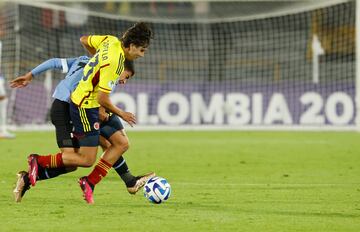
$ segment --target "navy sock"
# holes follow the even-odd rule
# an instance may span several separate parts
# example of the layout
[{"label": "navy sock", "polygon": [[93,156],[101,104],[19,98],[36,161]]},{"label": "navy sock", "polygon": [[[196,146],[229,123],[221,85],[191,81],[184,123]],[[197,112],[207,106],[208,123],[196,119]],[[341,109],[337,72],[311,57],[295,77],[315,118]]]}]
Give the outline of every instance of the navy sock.
[{"label": "navy sock", "polygon": [[62,174],[68,173],[68,172],[65,167],[57,168],[44,168],[39,165],[38,168],[38,180],[44,180],[53,178],[58,176]]},{"label": "navy sock", "polygon": [[129,187],[134,186],[134,185],[136,182],[136,177],[132,175],[130,171],[124,158],[122,157],[121,157],[114,163],[113,167],[120,177],[123,180],[127,187]]}]

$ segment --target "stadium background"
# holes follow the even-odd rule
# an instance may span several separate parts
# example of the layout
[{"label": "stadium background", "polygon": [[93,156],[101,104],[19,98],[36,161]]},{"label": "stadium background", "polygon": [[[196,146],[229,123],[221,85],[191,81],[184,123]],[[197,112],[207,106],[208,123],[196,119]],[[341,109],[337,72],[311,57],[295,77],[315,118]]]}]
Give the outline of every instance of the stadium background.
[{"label": "stadium background", "polygon": [[[164,2],[160,0],[144,4],[137,0],[102,3],[93,0],[89,3],[51,0],[46,1],[0,0],[0,38],[2,42],[1,71],[10,80],[50,57],[80,56],[85,53],[78,40],[82,34],[97,33],[119,34],[135,21],[142,20],[149,22],[157,34],[147,55],[136,61],[136,77],[118,91],[112,99],[137,115],[139,124],[126,131],[132,144],[124,156],[134,175],[154,171],[169,181],[173,190],[169,201],[160,205],[149,204],[141,193],[130,195],[113,169],[96,188],[94,205],[89,206],[83,201],[77,179],[90,173],[90,168],[80,168],[76,171],[45,182],[41,181],[27,192],[21,203],[14,203],[13,192],[17,171],[27,170],[27,156],[31,153],[46,154],[58,152],[54,131],[47,116],[53,87],[63,78],[63,73],[49,72],[37,78],[27,88],[15,91],[7,88],[10,100],[8,115],[16,134],[16,139],[0,139],[0,232],[63,231],[179,231],[249,231],[360,232],[360,190],[359,133],[352,131],[322,131],[327,130],[356,130],[359,124],[356,119],[358,115],[359,79],[356,73],[359,52],[355,39],[360,31],[355,29],[359,21],[359,4],[351,0],[301,1],[254,1]],[[313,131],[272,131],[280,129],[317,130]],[[196,131],[192,129],[218,129],[205,131]],[[187,129],[191,131],[174,131],[170,129]],[[148,128],[152,131],[135,131]],[[32,131],[19,131],[27,128]]]},{"label": "stadium background", "polygon": [[[137,114],[139,126],[174,126],[178,128],[191,127],[207,128],[217,126],[224,128],[295,128],[326,129],[331,128],[356,129],[356,104],[355,41],[355,1],[338,1],[270,1],[262,2],[252,1],[218,2],[162,2],[142,3],[137,1],[104,3],[96,2],[69,3],[36,1],[32,3],[23,1],[2,3],[2,71],[8,80],[26,72],[39,63],[51,57],[73,57],[86,54],[79,43],[79,36],[86,34],[111,34],[120,35],[125,29],[136,21],[143,20],[150,23],[156,35],[146,58],[136,61],[136,77],[123,88],[119,88],[112,99],[120,106]],[[38,78],[26,89],[11,92],[9,108],[10,123],[14,125],[43,125],[49,123],[48,110],[51,101],[50,94],[63,75],[55,72],[50,72]]]}]

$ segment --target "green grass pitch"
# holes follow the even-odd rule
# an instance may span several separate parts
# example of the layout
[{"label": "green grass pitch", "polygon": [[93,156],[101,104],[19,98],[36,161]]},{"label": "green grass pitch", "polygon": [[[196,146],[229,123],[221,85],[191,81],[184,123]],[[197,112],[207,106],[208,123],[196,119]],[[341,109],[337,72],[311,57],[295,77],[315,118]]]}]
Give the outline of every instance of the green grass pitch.
[{"label": "green grass pitch", "polygon": [[168,202],[158,205],[151,204],[142,196],[142,191],[134,196],[128,194],[122,182],[113,170],[96,188],[94,197],[95,205],[87,205],[83,200],[77,182],[78,177],[88,174],[92,169],[81,168],[75,172],[50,180],[40,182],[26,194],[21,203],[13,202],[12,192],[17,171],[27,168],[26,158],[29,153],[49,154],[57,151],[53,132],[18,132],[16,140],[0,140],[0,232],[27,231],[117,231],[231,231],[268,232],[291,231],[322,232],[337,231],[341,232],[360,231],[360,134],[353,132],[226,132],[218,131],[196,132],[140,132],[128,131],[131,146],[125,157],[133,174],[139,174],[154,170],[160,176],[167,178],[172,187],[172,194]]}]

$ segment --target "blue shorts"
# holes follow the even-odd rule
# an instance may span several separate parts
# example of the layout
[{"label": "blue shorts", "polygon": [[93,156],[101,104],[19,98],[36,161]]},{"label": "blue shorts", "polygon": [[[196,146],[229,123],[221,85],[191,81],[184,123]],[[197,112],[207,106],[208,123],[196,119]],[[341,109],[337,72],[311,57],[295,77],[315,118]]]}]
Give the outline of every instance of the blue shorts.
[{"label": "blue shorts", "polygon": [[99,108],[83,108],[78,106],[71,102],[70,105],[70,114],[71,118],[74,128],[74,133],[73,131],[74,136],[78,139],[80,147],[83,146],[99,146],[99,131],[100,127],[99,120]]},{"label": "blue shorts", "polygon": [[124,129],[124,128],[118,116],[114,114],[112,114],[106,122],[102,122],[100,125],[100,135],[108,139],[117,131]]}]

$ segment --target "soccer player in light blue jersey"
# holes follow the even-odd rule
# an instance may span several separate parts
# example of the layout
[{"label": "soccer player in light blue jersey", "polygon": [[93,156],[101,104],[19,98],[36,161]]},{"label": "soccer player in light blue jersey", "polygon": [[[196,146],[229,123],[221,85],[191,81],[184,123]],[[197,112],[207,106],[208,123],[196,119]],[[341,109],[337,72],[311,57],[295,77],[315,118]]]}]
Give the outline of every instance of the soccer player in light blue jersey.
[{"label": "soccer player in light blue jersey", "polygon": [[[64,79],[57,85],[53,94],[54,100],[50,112],[51,120],[56,130],[56,137],[58,146],[62,152],[67,151],[76,151],[79,147],[78,141],[72,135],[73,126],[71,122],[69,108],[70,94],[76,87],[83,76],[83,69],[90,58],[86,56],[82,56],[75,58],[69,58],[65,59],[55,58],[50,59],[44,62],[35,68],[30,72],[11,81],[10,86],[13,88],[21,88],[26,86],[31,82],[32,78],[48,70],[56,69],[61,71],[67,73]],[[110,142],[118,144],[120,158],[115,163],[113,167],[124,182],[129,193],[134,194],[143,186],[144,180],[155,174],[153,172],[143,176],[133,176],[129,170],[127,165],[122,155],[128,149],[128,139],[125,133],[123,125],[116,115],[110,115],[103,110],[99,110],[99,116],[102,121],[100,125],[100,144],[105,151],[110,145]],[[20,202],[24,194],[30,187],[30,183],[28,173],[21,170],[18,174],[18,180],[14,191],[15,201]],[[47,168],[39,167],[37,180],[43,180],[53,178],[62,174],[76,170],[77,167]],[[133,63],[129,61],[125,61],[125,71],[129,77],[134,75]],[[121,132],[122,137],[120,141],[113,141],[109,138],[117,131]]]},{"label": "soccer player in light blue jersey", "polygon": [[77,58],[70,58],[66,59],[54,58],[48,60],[42,63],[26,74],[15,79],[10,82],[10,87],[15,88],[21,88],[27,86],[31,82],[33,77],[37,76],[45,71],[53,69],[62,70],[63,73],[68,73],[65,77],[56,87],[52,96],[54,99],[50,111],[51,120],[56,129],[57,144],[61,151],[68,150],[68,149],[73,150],[78,147],[76,139],[71,137],[72,126],[69,114],[69,101],[71,92],[77,85],[82,76],[83,67],[84,67],[90,58],[86,56],[82,56]]}]

